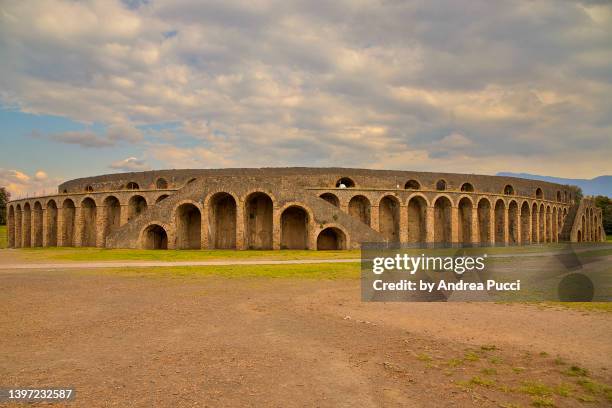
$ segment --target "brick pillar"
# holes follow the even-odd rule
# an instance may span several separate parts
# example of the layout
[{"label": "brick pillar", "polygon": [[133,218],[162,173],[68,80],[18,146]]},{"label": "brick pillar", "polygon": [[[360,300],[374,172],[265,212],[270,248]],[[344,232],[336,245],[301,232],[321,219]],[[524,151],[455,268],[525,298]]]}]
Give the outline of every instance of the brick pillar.
[{"label": "brick pillar", "polygon": [[82,210],[80,206],[75,208],[75,224],[74,239],[74,243],[73,243],[75,247],[81,247],[82,245],[82,233],[83,225],[82,214]]},{"label": "brick pillar", "polygon": [[57,246],[60,247],[64,246],[65,241],[64,234],[64,219],[63,208],[59,207],[58,206],[57,219]]},{"label": "brick pillar", "polygon": [[517,245],[521,245],[522,243],[522,220],[520,208],[517,212],[517,224],[516,228],[517,234]]},{"label": "brick pillar", "polygon": [[[210,239],[209,220],[207,208],[203,206],[201,214],[201,249],[211,249],[209,243]],[[173,229],[174,231],[174,241],[176,241],[177,228],[176,224]]]},{"label": "brick pillar", "polygon": [[399,237],[400,243],[404,243],[408,242],[408,207],[406,206],[401,206],[401,204],[399,208],[400,214],[400,229],[399,233],[400,235]]},{"label": "brick pillar", "polygon": [[490,244],[494,246],[496,244],[496,240],[495,219],[495,213],[494,204],[490,209],[490,213],[489,220],[490,218],[489,226],[489,230]]},{"label": "brick pillar", "polygon": [[42,210],[42,246],[47,248],[48,244],[48,228],[49,230],[47,215],[47,209],[45,208],[43,209]]},{"label": "brick pillar", "polygon": [[120,226],[122,226],[128,223],[129,209],[129,205],[125,205],[121,204],[120,207]]},{"label": "brick pillar", "polygon": [[279,209],[275,207],[273,210],[273,250],[281,250],[281,213]]},{"label": "brick pillar", "polygon": [[96,215],[96,248],[105,248],[105,231],[107,212],[105,206],[101,206],[97,208]]},{"label": "brick pillar", "polygon": [[244,237],[245,231],[244,206],[244,202],[238,200],[236,208],[236,249],[241,250],[245,250],[245,241]]},{"label": "brick pillar", "polygon": [[459,241],[459,226],[458,222],[459,214],[458,207],[452,205],[451,210],[451,242],[454,243],[458,243]]},{"label": "brick pillar", "polygon": [[472,209],[471,223],[472,237],[472,243],[475,244],[480,243],[480,233],[478,219],[478,207],[474,206]]},{"label": "brick pillar", "polygon": [[377,205],[372,205],[371,208],[371,213],[370,217],[371,217],[370,227],[375,230],[379,232],[380,232],[380,221],[379,216],[380,218],[380,213],[379,206]]},{"label": "brick pillar", "polygon": [[428,207],[427,206],[426,215],[426,242],[429,243],[433,243],[434,241],[434,220],[435,208],[432,206]]},{"label": "brick pillar", "polygon": [[509,210],[508,206],[504,206],[504,245],[508,245],[509,241]]}]

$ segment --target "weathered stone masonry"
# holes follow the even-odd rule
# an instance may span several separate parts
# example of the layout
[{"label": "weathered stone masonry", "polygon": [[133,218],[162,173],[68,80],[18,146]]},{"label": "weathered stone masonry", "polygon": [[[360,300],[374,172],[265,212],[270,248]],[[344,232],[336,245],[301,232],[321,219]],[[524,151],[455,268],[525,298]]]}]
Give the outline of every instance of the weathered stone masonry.
[{"label": "weathered stone masonry", "polygon": [[576,190],[572,187],[531,180],[492,176],[335,168],[265,168],[259,169],[176,170],[116,174],[74,180],[61,184],[56,195],[11,201],[8,208],[8,242],[10,247],[80,246],[118,248],[179,249],[334,249],[358,248],[362,242],[389,242],[473,245],[522,245],[563,241],[578,242],[605,242],[601,212],[588,197],[575,203]]}]

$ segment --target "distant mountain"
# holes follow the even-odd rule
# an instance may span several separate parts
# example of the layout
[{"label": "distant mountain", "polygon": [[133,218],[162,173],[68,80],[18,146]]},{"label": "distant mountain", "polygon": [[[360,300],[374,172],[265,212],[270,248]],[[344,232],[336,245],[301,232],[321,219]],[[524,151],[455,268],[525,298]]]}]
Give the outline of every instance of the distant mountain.
[{"label": "distant mountain", "polygon": [[535,180],[539,180],[553,183],[574,185],[581,188],[585,196],[590,195],[602,195],[612,197],[612,175],[601,176],[591,179],[574,179],[543,176],[524,173],[499,172],[497,175],[502,176],[523,178]]}]

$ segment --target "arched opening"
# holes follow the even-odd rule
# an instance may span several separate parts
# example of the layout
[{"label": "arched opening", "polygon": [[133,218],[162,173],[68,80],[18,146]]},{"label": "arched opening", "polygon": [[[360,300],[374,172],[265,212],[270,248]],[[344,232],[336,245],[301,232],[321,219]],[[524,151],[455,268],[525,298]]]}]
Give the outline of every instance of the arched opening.
[{"label": "arched opening", "polygon": [[531,240],[530,228],[531,226],[531,213],[530,208],[528,202],[524,201],[521,207],[520,215],[521,221],[521,243],[524,245],[529,244]]},{"label": "arched opening", "polygon": [[85,247],[96,247],[96,236],[97,228],[96,224],[97,212],[97,208],[94,200],[90,198],[86,198],[81,204],[81,245]]},{"label": "arched opening", "polygon": [[168,189],[168,184],[167,180],[163,178],[159,178],[156,182],[156,188],[161,190],[162,189]]},{"label": "arched opening", "polygon": [[147,227],[143,234],[143,248],[153,250],[164,250],[168,248],[168,237],[166,232],[164,228],[159,225],[154,224]]},{"label": "arched opening", "polygon": [[557,191],[556,196],[558,202],[562,201],[561,200],[561,191]]},{"label": "arched opening", "polygon": [[252,194],[247,198],[245,206],[246,246],[249,249],[272,249],[273,243],[273,200],[265,193],[258,192]]},{"label": "arched opening", "polygon": [[531,210],[531,242],[534,243],[538,243],[538,208],[536,203],[534,203]]},{"label": "arched opening", "polygon": [[18,204],[15,211],[15,248],[19,248],[23,246],[23,231],[22,233],[23,225],[23,215],[22,210],[20,205]]},{"label": "arched opening", "polygon": [[357,195],[352,198],[349,202],[349,215],[359,220],[368,226],[372,225],[371,224],[371,206],[370,202],[366,197],[361,195]]},{"label": "arched opening", "polygon": [[495,244],[505,244],[505,205],[503,200],[498,200],[496,203],[494,211],[495,211]]},{"label": "arched opening", "polygon": [[400,207],[398,199],[389,195],[382,198],[379,204],[379,231],[388,242],[400,242]]},{"label": "arched opening", "polygon": [[509,205],[508,214],[508,243],[511,245],[517,245],[519,242],[519,214],[518,205],[516,201],[511,201]]},{"label": "arched opening", "polygon": [[140,188],[138,184],[139,183],[133,182],[129,182],[128,184],[127,182],[126,189],[129,190],[139,190]]},{"label": "arched opening", "polygon": [[451,243],[452,232],[451,213],[452,203],[447,197],[439,197],[434,204],[434,243],[447,244]]},{"label": "arched opening", "polygon": [[68,199],[63,202],[62,207],[63,228],[62,231],[62,245],[67,247],[74,246],[75,218],[76,210],[74,202],[70,199]]},{"label": "arched opening", "polygon": [[535,195],[537,199],[542,199],[543,197],[543,192],[541,188],[537,188],[536,190],[536,194]]},{"label": "arched opening", "polygon": [[508,195],[514,195],[514,189],[512,185],[507,185],[504,187],[503,194]]},{"label": "arched opening", "polygon": [[558,220],[557,218],[558,216],[556,207],[553,207],[552,212],[552,218],[551,222],[552,226],[552,242],[557,242],[558,240]]},{"label": "arched opening", "polygon": [[8,218],[7,222],[8,226],[8,247],[10,248],[14,248],[15,246],[15,210],[13,206],[9,206],[8,214]]},{"label": "arched opening", "polygon": [[474,188],[472,184],[470,183],[463,183],[461,186],[461,191],[466,192],[473,192],[474,190]]},{"label": "arched opening", "polygon": [[68,193],[67,189],[64,189],[62,192],[62,194],[67,194]]},{"label": "arched opening", "polygon": [[404,188],[408,190],[418,190],[421,188],[420,183],[416,180],[412,179],[408,181],[405,184]]},{"label": "arched opening", "polygon": [[104,201],[104,240],[112,233],[120,227],[121,217],[121,206],[119,200],[113,196],[108,196]]},{"label": "arched opening", "polygon": [[237,216],[236,202],[232,195],[225,193],[217,193],[211,198],[209,206],[209,230],[211,234],[211,238],[210,243],[217,249],[236,249],[236,214]]},{"label": "arched opening", "polygon": [[188,203],[186,203],[181,205],[177,208],[175,221],[176,225],[176,249],[201,249],[201,212],[196,205]]},{"label": "arched opening", "polygon": [[165,194],[160,196],[156,199],[156,204],[157,204],[169,197],[169,195]]},{"label": "arched opening", "polygon": [[324,193],[320,195],[320,199],[321,198],[326,201],[335,206],[338,207],[341,205],[337,196],[331,193]]},{"label": "arched opening", "polygon": [[31,213],[31,207],[29,203],[24,204],[23,217],[23,247],[31,247],[31,222],[32,218]]},{"label": "arched opening", "polygon": [[489,245],[491,242],[491,236],[490,232],[491,228],[491,205],[488,199],[484,198],[478,202],[478,210],[477,208],[478,216],[479,240],[481,244]]},{"label": "arched opening", "polygon": [[552,235],[551,216],[552,218],[551,210],[550,206],[546,206],[546,242],[551,242]]},{"label": "arched opening", "polygon": [[473,205],[470,199],[464,196],[460,201],[458,207],[458,242],[465,244],[472,244],[472,211]]},{"label": "arched opening", "polygon": [[93,192],[94,190],[93,186],[89,185],[85,188],[86,193],[87,192]]},{"label": "arched opening", "polygon": [[331,227],[326,228],[320,232],[317,238],[317,250],[339,250],[346,249],[346,237],[343,231],[337,228]]},{"label": "arched opening", "polygon": [[414,196],[409,201],[407,210],[408,212],[408,243],[422,243],[426,242],[426,219],[427,203],[421,196]]},{"label": "arched opening", "polygon": [[355,184],[353,180],[347,177],[343,177],[336,182],[335,187],[338,188],[351,188],[355,187]]},{"label": "arched opening", "polygon": [[56,203],[54,200],[50,200],[47,204],[46,208],[47,236],[47,246],[52,247],[57,246],[58,228],[58,208]]},{"label": "arched opening", "polygon": [[580,230],[577,233],[577,242],[582,242],[582,234]]},{"label": "arched opening", "polygon": [[441,179],[436,182],[436,190],[441,191],[442,191],[446,190],[447,186],[447,184],[445,180]]},{"label": "arched opening", "polygon": [[545,212],[544,205],[541,205],[539,211],[539,242],[541,243],[545,242],[546,236],[545,237],[546,225]]},{"label": "arched opening", "polygon": [[138,195],[136,195],[131,197],[128,203],[128,222],[132,220],[136,217],[143,213],[147,208],[147,203],[145,197]]},{"label": "arched opening", "polygon": [[43,211],[41,203],[37,201],[34,205],[32,217],[32,226],[33,230],[32,239],[32,247],[43,247]]},{"label": "arched opening", "polygon": [[291,206],[283,211],[281,218],[281,249],[308,249],[308,229],[309,219],[308,214],[304,208],[297,206]]}]

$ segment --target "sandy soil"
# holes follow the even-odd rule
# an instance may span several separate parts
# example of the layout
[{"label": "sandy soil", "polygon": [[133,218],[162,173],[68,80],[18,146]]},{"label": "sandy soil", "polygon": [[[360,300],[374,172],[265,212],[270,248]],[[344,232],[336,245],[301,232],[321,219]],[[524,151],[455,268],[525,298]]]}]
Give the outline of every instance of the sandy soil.
[{"label": "sandy soil", "polygon": [[[540,381],[552,387],[564,382],[572,389],[568,398],[553,394],[549,398],[558,406],[583,406],[578,397],[590,394],[576,384],[577,378],[561,374],[573,364],[590,370],[590,377],[602,383],[610,383],[612,364],[612,318],[609,314],[538,308],[533,306],[471,303],[443,304],[422,303],[388,304],[360,303],[359,282],[351,280],[327,281],[280,279],[226,279],[218,277],[193,277],[171,278],[108,274],[101,271],[0,271],[0,383],[4,386],[74,386],[78,397],[68,406],[91,407],[190,407],[194,406],[351,407],[405,406],[410,407],[491,406],[528,406],[535,397],[519,390],[526,381]],[[610,406],[604,396],[596,394],[587,406]],[[491,381],[480,385],[474,377]]]}]

